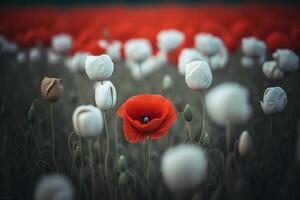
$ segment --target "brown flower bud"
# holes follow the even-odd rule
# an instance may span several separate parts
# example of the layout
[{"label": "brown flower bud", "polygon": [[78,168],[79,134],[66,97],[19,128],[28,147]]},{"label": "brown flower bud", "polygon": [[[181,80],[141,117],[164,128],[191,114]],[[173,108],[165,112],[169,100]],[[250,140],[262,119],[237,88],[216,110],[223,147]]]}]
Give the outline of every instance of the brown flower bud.
[{"label": "brown flower bud", "polygon": [[46,77],[42,80],[41,87],[41,91],[42,95],[45,100],[51,102],[55,102],[62,98],[63,92],[63,87],[62,80],[57,78],[50,78]]}]

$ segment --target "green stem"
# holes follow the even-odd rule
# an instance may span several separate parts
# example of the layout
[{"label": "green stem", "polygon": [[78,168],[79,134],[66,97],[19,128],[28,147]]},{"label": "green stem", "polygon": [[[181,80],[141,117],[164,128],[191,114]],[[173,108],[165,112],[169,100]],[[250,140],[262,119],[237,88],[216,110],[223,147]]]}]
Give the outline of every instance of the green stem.
[{"label": "green stem", "polygon": [[39,155],[41,155],[41,151],[39,146],[38,143],[38,138],[36,134],[35,135],[35,131],[34,128],[32,124],[30,124],[30,127],[34,138],[34,142],[37,149]]},{"label": "green stem", "polygon": [[95,200],[95,196],[96,188],[95,190],[96,183],[95,178],[94,163],[93,155],[92,150],[92,139],[89,139],[89,151],[90,163],[92,183],[92,199]]},{"label": "green stem", "polygon": [[119,120],[118,119],[120,118],[116,117],[115,124],[114,137],[115,135],[115,147],[116,155],[116,159],[117,161],[119,157],[118,146],[118,137],[117,133],[118,129],[118,122]]},{"label": "green stem", "polygon": [[80,196],[82,188],[83,171],[83,164],[84,166],[83,159],[83,153],[82,144],[82,140],[80,136],[79,137],[80,153],[81,160],[80,171],[79,184],[79,188],[78,199],[80,199]]},{"label": "green stem", "polygon": [[54,104],[50,103],[50,114],[51,120],[52,136],[52,157],[54,165],[56,170],[58,169],[56,161],[55,152],[55,135],[54,126],[53,111],[53,105]]},{"label": "green stem", "polygon": [[193,141],[191,127],[191,123],[190,122],[186,122],[188,131],[188,136],[191,144],[193,144]]},{"label": "green stem", "polygon": [[226,148],[227,156],[229,154],[230,150],[231,136],[231,127],[230,123],[227,123],[226,132]]},{"label": "green stem", "polygon": [[146,177],[146,181],[147,185],[149,184],[149,180],[150,168],[151,154],[151,140],[148,136],[147,142],[148,140],[148,144],[147,159],[147,168]]},{"label": "green stem", "polygon": [[202,141],[205,134],[204,132],[205,132],[206,117],[206,113],[204,100],[202,95],[200,92],[200,98],[202,106],[203,117],[202,126],[200,138],[198,144],[198,146],[200,146]]},{"label": "green stem", "polygon": [[107,172],[107,165],[109,152],[110,140],[108,128],[106,117],[106,113],[104,112],[103,111],[104,121],[105,127],[107,138],[107,146],[105,158],[105,167],[104,165],[105,169],[105,173],[106,177],[108,175]]}]

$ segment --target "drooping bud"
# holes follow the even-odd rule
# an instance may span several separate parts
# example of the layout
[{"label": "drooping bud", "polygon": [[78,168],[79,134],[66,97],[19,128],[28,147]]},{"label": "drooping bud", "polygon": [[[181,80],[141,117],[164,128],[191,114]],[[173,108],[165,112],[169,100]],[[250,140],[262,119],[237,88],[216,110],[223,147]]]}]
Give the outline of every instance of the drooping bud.
[{"label": "drooping bud", "polygon": [[123,187],[126,186],[129,182],[130,178],[127,172],[123,172],[119,175],[118,182],[119,186]]},{"label": "drooping bud", "polygon": [[28,117],[28,122],[32,124],[33,123],[34,123],[36,115],[36,110],[34,106],[35,105],[31,105],[30,110],[29,108],[27,119]]},{"label": "drooping bud", "polygon": [[188,104],[187,104],[184,109],[183,116],[184,114],[184,119],[189,122],[193,120],[193,114],[191,106]]},{"label": "drooping bud", "polygon": [[117,162],[117,166],[118,170],[122,172],[126,172],[127,168],[127,164],[126,159],[124,156],[125,155],[120,155],[120,156]]},{"label": "drooping bud", "polygon": [[173,83],[172,79],[170,75],[165,75],[162,82],[162,87],[164,91],[170,91],[172,89]]},{"label": "drooping bud", "polygon": [[238,146],[238,151],[241,156],[246,156],[250,155],[253,149],[253,142],[251,137],[248,132],[249,131],[243,131],[239,139]]}]

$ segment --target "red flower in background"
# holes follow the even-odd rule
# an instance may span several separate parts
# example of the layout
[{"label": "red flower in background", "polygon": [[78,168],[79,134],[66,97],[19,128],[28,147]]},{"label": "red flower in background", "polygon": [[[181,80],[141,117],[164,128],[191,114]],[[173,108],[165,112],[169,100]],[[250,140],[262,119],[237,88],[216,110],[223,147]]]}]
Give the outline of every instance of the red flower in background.
[{"label": "red flower in background", "polygon": [[152,94],[144,94],[140,95],[134,96],[126,100],[118,110],[117,115],[123,119],[123,127],[124,135],[127,141],[131,143],[142,141],[148,137],[151,139],[158,139],[167,133],[169,128],[176,118],[176,113],[170,101],[164,97],[160,95]]}]

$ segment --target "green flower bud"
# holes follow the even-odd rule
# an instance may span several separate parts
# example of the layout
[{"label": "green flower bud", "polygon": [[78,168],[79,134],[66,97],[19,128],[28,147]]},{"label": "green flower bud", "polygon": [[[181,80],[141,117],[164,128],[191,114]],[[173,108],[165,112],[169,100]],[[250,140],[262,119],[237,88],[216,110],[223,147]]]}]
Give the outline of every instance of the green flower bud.
[{"label": "green flower bud", "polygon": [[211,140],[208,133],[204,133],[204,135],[202,139],[201,143],[203,147],[209,147],[211,144]]},{"label": "green flower bud", "polygon": [[34,106],[32,104],[28,112],[27,119],[28,117],[28,122],[32,124],[33,122],[34,124],[36,114],[36,110]]},{"label": "green flower bud", "polygon": [[73,156],[74,156],[74,160],[77,161],[81,160],[80,159],[80,146],[78,145],[76,145]]},{"label": "green flower bud", "polygon": [[165,75],[162,82],[162,87],[164,91],[170,91],[172,89],[173,83],[172,79],[169,75]]},{"label": "green flower bud", "polygon": [[127,170],[127,163],[125,157],[122,155],[120,155],[120,156],[117,163],[117,167],[119,171],[124,172]]},{"label": "green flower bud", "polygon": [[184,119],[189,122],[192,121],[193,117],[193,114],[192,109],[188,103],[185,107],[183,114],[184,114]]},{"label": "green flower bud", "polygon": [[119,187],[120,186],[122,187],[126,186],[129,182],[130,177],[129,177],[128,173],[124,172],[122,172],[119,177],[118,180]]}]

